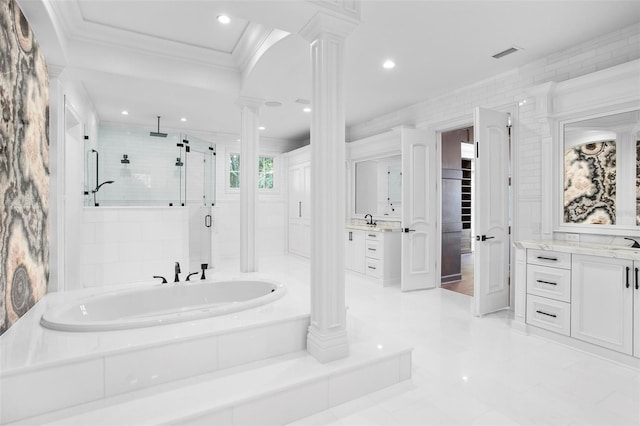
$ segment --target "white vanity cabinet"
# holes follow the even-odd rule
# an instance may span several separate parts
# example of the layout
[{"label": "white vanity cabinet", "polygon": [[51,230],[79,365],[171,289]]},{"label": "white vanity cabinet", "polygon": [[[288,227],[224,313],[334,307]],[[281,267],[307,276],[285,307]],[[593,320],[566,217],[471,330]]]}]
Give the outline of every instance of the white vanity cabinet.
[{"label": "white vanity cabinet", "polygon": [[394,231],[386,230],[365,230],[346,228],[346,258],[345,267],[350,270],[364,274],[384,286],[400,284],[401,264],[400,260],[401,244],[401,234],[398,229]]},{"label": "white vanity cabinet", "polygon": [[571,289],[571,254],[544,250],[527,250],[526,299],[526,323],[568,336],[570,335],[571,307],[570,299]]},{"label": "white vanity cabinet", "polygon": [[[516,298],[515,327],[525,326],[525,330],[557,338],[566,343],[626,362],[632,360],[639,366],[638,361],[630,357],[640,358],[640,250],[631,250],[618,247],[593,244],[576,244],[554,241],[525,241],[516,243],[516,283]],[[546,334],[541,329],[552,331],[558,334]]]},{"label": "white vanity cabinet", "polygon": [[[572,307],[571,336],[576,338],[630,355],[634,353],[634,330],[635,328],[635,356],[640,357],[639,342],[639,321],[640,309],[638,302],[640,290],[636,290],[636,268],[640,267],[640,263],[631,260],[585,255],[573,255],[572,266]],[[634,297],[635,299],[635,323],[634,327]]]},{"label": "white vanity cabinet", "polygon": [[400,256],[401,249],[400,232],[393,232],[365,231],[365,273],[366,275],[379,281],[384,286],[400,284],[401,267]]},{"label": "white vanity cabinet", "polygon": [[362,274],[365,273],[365,230],[349,229],[345,229],[345,268]]}]

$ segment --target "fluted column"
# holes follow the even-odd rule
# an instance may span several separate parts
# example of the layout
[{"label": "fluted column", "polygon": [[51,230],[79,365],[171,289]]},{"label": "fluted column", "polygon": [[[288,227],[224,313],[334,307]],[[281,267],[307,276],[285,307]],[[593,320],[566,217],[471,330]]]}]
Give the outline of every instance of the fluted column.
[{"label": "fluted column", "polygon": [[263,99],[240,97],[237,103],[241,110],[240,180],[240,272],[257,272],[258,264],[256,244],[257,187],[259,134],[259,108],[263,103]]},{"label": "fluted column", "polygon": [[356,27],[357,21],[320,12],[314,16],[301,32],[302,36],[311,43],[312,81],[311,156],[311,289],[311,322],[307,337],[307,351],[321,362],[327,362],[347,356],[349,352],[346,324],[345,297],[344,243],[345,207],[345,150],[344,71],[344,49],[346,36]]}]

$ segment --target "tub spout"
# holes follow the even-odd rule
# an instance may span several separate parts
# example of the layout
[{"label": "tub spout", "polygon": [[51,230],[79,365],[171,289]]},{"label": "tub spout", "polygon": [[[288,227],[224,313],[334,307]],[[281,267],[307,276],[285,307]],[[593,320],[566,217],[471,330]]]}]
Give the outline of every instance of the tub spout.
[{"label": "tub spout", "polygon": [[162,280],[161,284],[167,283],[167,281],[165,277],[161,276],[153,276],[153,278],[158,278],[162,279]]},{"label": "tub spout", "polygon": [[190,281],[190,277],[194,275],[196,275],[199,273],[197,272],[193,273],[189,273],[185,281]]},{"label": "tub spout", "polygon": [[175,262],[175,265],[174,269],[175,271],[174,282],[179,282],[179,273],[181,272],[179,262]]}]

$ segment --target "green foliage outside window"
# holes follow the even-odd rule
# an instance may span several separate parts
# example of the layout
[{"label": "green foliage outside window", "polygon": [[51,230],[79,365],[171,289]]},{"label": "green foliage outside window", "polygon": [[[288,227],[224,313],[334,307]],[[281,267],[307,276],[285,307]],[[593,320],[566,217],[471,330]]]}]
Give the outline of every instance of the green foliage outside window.
[{"label": "green foliage outside window", "polygon": [[230,178],[230,188],[240,188],[240,154],[231,154],[229,158],[230,164],[229,162]]},{"label": "green foliage outside window", "polygon": [[258,188],[263,189],[273,189],[274,180],[273,171],[273,157],[266,157],[260,156],[258,166]]},{"label": "green foliage outside window", "polygon": [[[273,189],[274,185],[274,161],[273,157],[264,156],[260,156],[258,160],[258,189]],[[240,188],[240,154],[230,154],[229,159],[229,188]]]}]

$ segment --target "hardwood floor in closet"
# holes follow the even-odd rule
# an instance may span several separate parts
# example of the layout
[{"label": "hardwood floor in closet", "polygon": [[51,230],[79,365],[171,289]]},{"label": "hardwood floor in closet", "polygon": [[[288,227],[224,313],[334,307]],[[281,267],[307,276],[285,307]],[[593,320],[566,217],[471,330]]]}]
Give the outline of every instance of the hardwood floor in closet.
[{"label": "hardwood floor in closet", "polygon": [[461,270],[462,278],[461,280],[442,284],[441,288],[464,294],[470,296],[474,296],[474,267],[473,252],[469,253],[461,254]]}]

